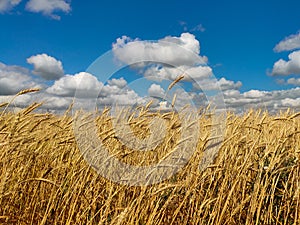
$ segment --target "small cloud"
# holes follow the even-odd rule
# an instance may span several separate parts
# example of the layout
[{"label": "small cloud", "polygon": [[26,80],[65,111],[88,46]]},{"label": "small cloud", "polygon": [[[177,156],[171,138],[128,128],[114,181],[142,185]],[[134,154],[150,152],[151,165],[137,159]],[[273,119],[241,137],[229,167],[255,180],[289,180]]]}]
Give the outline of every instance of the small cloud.
[{"label": "small cloud", "polygon": [[130,105],[139,104],[143,102],[144,101],[143,98],[138,95],[134,90],[128,89],[117,89],[114,87],[108,86],[104,86],[104,88],[100,91],[103,92],[104,92],[104,96],[100,96],[98,99],[98,104],[101,105],[112,105],[116,104],[121,105]]},{"label": "small cloud", "polygon": [[240,95],[240,91],[238,90],[227,90],[223,92],[224,96],[225,97],[229,98],[230,97],[239,97]]},{"label": "small cloud", "polygon": [[37,54],[39,55],[32,56],[26,60],[28,63],[33,65],[34,67],[33,74],[38,75],[46,80],[56,80],[63,76],[64,74],[63,65],[62,67],[62,62],[58,60],[53,57],[49,56],[46,54]]},{"label": "small cloud", "polygon": [[260,98],[264,97],[267,93],[268,92],[256,90],[250,90],[250,91],[243,93],[243,96],[250,99]]},{"label": "small cloud", "polygon": [[179,25],[182,27],[184,32],[187,32],[188,31],[187,22],[183,21],[179,21]]},{"label": "small cloud", "polygon": [[144,76],[150,80],[155,80],[159,81],[164,80],[176,80],[179,76],[184,74],[184,76],[183,80],[186,81],[200,80],[206,78],[208,78],[212,76],[212,69],[208,66],[196,66],[192,67],[186,66],[171,67],[156,65],[158,66],[153,66],[145,70],[144,75]]},{"label": "small cloud", "polygon": [[287,80],[287,84],[295,85],[296,86],[300,86],[300,78],[291,78]]},{"label": "small cloud", "polygon": [[204,26],[201,24],[199,24],[194,27],[190,29],[189,28],[187,22],[183,21],[179,21],[179,25],[182,27],[184,32],[204,32],[206,30]]},{"label": "small cloud", "polygon": [[165,94],[165,91],[160,85],[156,84],[152,84],[148,90],[149,97],[150,96],[163,98]]},{"label": "small cloud", "polygon": [[276,79],[276,83],[280,85],[289,85],[300,86],[300,78],[296,78],[292,77],[294,78],[289,78],[288,80],[282,79]]},{"label": "small cloud", "polygon": [[54,19],[59,20],[60,18],[61,17],[55,14],[54,13],[54,12],[61,11],[65,13],[69,13],[71,11],[71,7],[69,1],[65,0],[29,0],[26,5],[26,9],[29,11],[37,13],[41,13]]},{"label": "small cloud", "polygon": [[300,50],[292,52],[288,56],[289,60],[287,61],[281,59],[276,62],[275,63],[271,73],[269,74],[273,76],[280,75],[293,75],[300,74]]},{"label": "small cloud", "polygon": [[179,23],[182,27],[183,26],[187,25],[187,22],[183,21],[179,21]]},{"label": "small cloud", "polygon": [[212,66],[215,68],[220,67],[224,66],[223,65],[222,63],[218,63]]},{"label": "small cloud", "polygon": [[22,1],[20,0],[0,0],[0,13],[3,13],[8,12],[16,6]]},{"label": "small cloud", "polygon": [[194,88],[201,90],[201,89],[204,90],[210,91],[211,90],[216,90],[221,89],[222,91],[233,90],[237,90],[241,88],[242,84],[243,83],[239,81],[235,82],[227,79],[223,77],[222,78],[218,80],[210,79],[202,79],[198,82],[201,86],[193,82]]},{"label": "small cloud", "polygon": [[190,31],[193,32],[197,31],[204,32],[206,30],[204,26],[202,24],[198,24],[198,25],[191,29]]},{"label": "small cloud", "polygon": [[285,84],[285,80],[283,79],[276,79],[276,83],[280,85],[284,85]]},{"label": "small cloud", "polygon": [[274,48],[274,51],[277,52],[288,51],[298,49],[300,48],[300,31],[298,34],[294,34],[287,37],[283,40],[278,43]]},{"label": "small cloud", "polygon": [[127,83],[127,81],[122,77],[119,79],[114,78],[110,80],[108,80],[108,84],[111,86],[116,86],[121,89],[125,87],[126,87]]}]

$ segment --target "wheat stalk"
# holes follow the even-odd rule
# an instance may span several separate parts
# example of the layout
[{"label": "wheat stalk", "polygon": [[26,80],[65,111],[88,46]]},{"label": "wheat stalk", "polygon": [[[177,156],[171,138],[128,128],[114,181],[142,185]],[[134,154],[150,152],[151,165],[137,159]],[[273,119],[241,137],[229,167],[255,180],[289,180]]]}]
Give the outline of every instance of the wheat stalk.
[{"label": "wheat stalk", "polygon": [[178,76],[168,87],[168,91],[172,89],[176,83],[180,82],[185,76],[183,75],[185,74]]},{"label": "wheat stalk", "polygon": [[32,93],[40,91],[40,88],[30,88],[32,89],[27,89],[19,91],[16,95],[17,96],[23,95],[28,93]]}]

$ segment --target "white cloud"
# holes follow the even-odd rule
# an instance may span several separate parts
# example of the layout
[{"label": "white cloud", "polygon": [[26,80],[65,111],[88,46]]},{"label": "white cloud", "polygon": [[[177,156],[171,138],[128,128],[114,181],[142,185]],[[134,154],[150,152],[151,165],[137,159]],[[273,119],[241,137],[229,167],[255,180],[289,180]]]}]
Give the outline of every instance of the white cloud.
[{"label": "white cloud", "polygon": [[240,112],[244,111],[245,109],[254,108],[261,108],[270,110],[270,112],[275,112],[279,109],[286,109],[287,107],[291,107],[297,110],[300,110],[300,88],[297,87],[292,89],[284,90],[267,91],[251,90],[247,92],[241,93],[237,91],[228,94],[228,90],[224,94],[226,107]]},{"label": "white cloud", "polygon": [[144,102],[143,98],[137,94],[134,90],[130,89],[127,85],[127,81],[123,78],[119,78],[119,79],[114,78],[110,80],[109,80],[105,86],[101,89],[100,94],[99,92],[98,104],[103,105],[112,105],[116,104],[121,105],[133,105],[135,104]]},{"label": "white cloud", "polygon": [[275,46],[274,51],[278,52],[287,51],[298,49],[300,48],[300,32],[297,34],[291,35],[287,37],[283,40],[281,41]]},{"label": "white cloud", "polygon": [[40,100],[44,102],[42,108],[56,110],[66,110],[71,104],[73,100],[74,99],[70,97],[66,97],[50,96],[52,95],[48,96],[46,94],[42,100]]},{"label": "white cloud", "polygon": [[165,90],[159,85],[157,84],[153,84],[149,87],[148,92],[149,96],[159,97],[163,98],[165,94]]},{"label": "white cloud", "polygon": [[286,83],[285,79],[278,79],[278,78],[275,80],[277,84],[282,85],[286,84]]},{"label": "white cloud", "polygon": [[122,105],[129,105],[140,104],[145,101],[144,100],[144,99],[137,94],[134,90],[126,89],[118,92],[106,92],[106,96],[103,96],[98,99],[98,103],[101,105],[115,105],[113,104]]},{"label": "white cloud", "polygon": [[263,91],[255,90],[251,90],[247,92],[242,93],[244,94],[242,95],[247,98],[252,99],[257,98],[255,99],[260,98],[264,97],[267,92]]},{"label": "white cloud", "polygon": [[204,32],[206,30],[204,26],[202,24],[199,24],[190,30],[193,32],[196,31]]},{"label": "white cloud", "polygon": [[193,80],[191,79],[197,80],[210,77],[213,75],[212,70],[209,66],[195,66],[188,68],[180,67],[179,66],[180,70],[184,71],[185,78],[183,79],[188,80]]},{"label": "white cloud", "polygon": [[90,74],[85,72],[83,72],[73,75],[66,75],[55,82],[51,87],[47,88],[46,92],[50,94],[59,96],[68,97],[74,97],[77,90],[77,97],[86,98],[92,97],[96,97],[94,93],[98,94],[98,93],[103,86],[103,84],[102,83],[98,81],[96,77]]},{"label": "white cloud", "polygon": [[167,80],[175,80],[179,76],[184,74],[184,78],[183,80],[191,82],[195,80],[200,80],[205,78],[212,77],[212,70],[209,66],[205,65],[208,60],[206,56],[200,56],[200,44],[193,34],[187,33],[183,33],[178,37],[168,36],[157,41],[158,42],[140,41],[137,39],[132,39],[126,36],[117,39],[113,46],[113,52],[116,59],[130,66],[149,80],[154,80],[158,81]]},{"label": "white cloud", "polygon": [[[45,91],[50,95],[57,96],[53,99],[61,98],[68,99],[73,97],[77,97],[77,101],[82,101],[79,99],[87,99],[81,103],[87,105],[91,103],[96,99],[97,103],[101,105],[107,105],[120,104],[125,105],[130,104],[134,104],[142,101],[142,98],[134,91],[128,88],[126,80],[122,78],[117,79],[115,78],[108,80],[106,85],[99,81],[96,77],[91,74],[85,72],[81,72],[74,75],[66,75],[58,80]],[[59,102],[61,103],[58,103],[64,105],[71,100]],[[50,102],[55,102],[54,100]]]},{"label": "white cloud", "polygon": [[223,91],[234,89],[240,89],[241,85],[242,87],[242,82],[238,81],[236,82],[229,80],[225,79],[227,78],[222,77],[221,79],[217,81],[217,84],[221,89]]},{"label": "white cloud", "polygon": [[42,85],[31,77],[28,70],[22,67],[16,66],[9,66],[2,63],[0,63],[0,95],[12,95],[16,94],[20,91],[25,89],[32,88],[42,87]]},{"label": "white cloud", "polygon": [[115,104],[122,105],[133,105],[137,103],[144,103],[145,100],[136,93],[135,91],[128,88],[126,80],[124,78],[116,79],[109,80],[105,86],[103,83],[97,80],[97,78],[91,74],[85,72],[81,72],[74,75],[66,75],[58,80],[54,82],[54,84],[46,89],[45,92],[41,93],[39,100],[44,102],[42,108],[57,110],[63,110],[67,109],[76,96],[76,102],[77,106],[81,106],[86,109],[95,109],[93,104],[95,103],[101,106],[105,105],[110,106]]},{"label": "white cloud", "polygon": [[275,63],[272,70],[271,75],[275,76],[278,75],[283,75],[300,74],[300,50],[292,52],[288,56],[289,60],[287,61],[281,59],[276,62]]},{"label": "white cloud", "polygon": [[[47,93],[43,91],[40,92],[22,95],[15,98],[11,106],[11,108],[15,109],[18,108],[23,108],[27,107],[33,103],[35,102],[42,103],[42,105],[36,110],[50,110],[55,112],[59,112],[56,110],[62,110],[62,112],[69,108],[69,107],[73,101],[73,97],[68,97],[54,96]],[[11,100],[13,96],[0,96],[0,103],[3,102],[7,102]]]},{"label": "white cloud", "polygon": [[231,97],[236,98],[240,96],[240,91],[236,90],[227,90],[223,92],[225,98],[233,98]]},{"label": "white cloud", "polygon": [[63,76],[64,74],[63,65],[62,67],[62,62],[58,60],[53,57],[49,56],[46,54],[37,54],[39,55],[32,56],[26,60],[28,63],[33,65],[34,69],[33,73],[40,76],[46,80],[56,80]]},{"label": "white cloud", "polygon": [[122,88],[126,87],[127,83],[127,82],[122,76],[120,79],[116,79],[114,78],[110,80],[108,80],[108,84],[111,86],[117,86],[117,87],[122,89]]},{"label": "white cloud", "polygon": [[281,100],[282,105],[288,107],[300,107],[300,96],[299,98],[294,99],[288,98],[284,98],[286,99]]},{"label": "white cloud", "polygon": [[166,101],[162,101],[160,102],[159,103],[159,107],[156,109],[163,110],[168,110],[171,108],[169,107],[168,106],[168,102]]},{"label": "white cloud", "polygon": [[13,107],[14,111],[18,111],[23,108],[27,107],[35,101],[33,100],[37,100],[36,99],[34,96],[34,94],[28,94],[24,95],[21,95],[17,97],[13,96],[15,95],[11,95],[1,96],[0,94],[0,104],[3,103],[7,103],[11,102],[12,99],[14,99],[12,103],[11,104],[11,109],[13,105]]},{"label": "white cloud", "polygon": [[207,62],[207,57],[200,58],[198,55],[200,54],[200,45],[199,41],[195,37],[195,36],[189,33],[184,33],[179,37],[174,37],[168,36],[155,42],[142,42],[137,39],[134,40],[126,36],[117,39],[116,43],[113,44],[113,52],[117,59],[126,64],[131,65],[138,62],[146,62],[150,61],[159,63],[163,62],[172,66],[180,66],[184,65],[189,66],[194,66],[201,58],[204,64]]},{"label": "white cloud", "polygon": [[44,15],[52,17],[54,19],[60,19],[60,16],[53,14],[53,13],[57,11],[61,11],[67,13],[71,11],[71,7],[69,1],[65,0],[31,0],[27,2],[26,7],[27,10],[33,12],[39,13],[43,13]]},{"label": "white cloud", "polygon": [[148,68],[144,71],[144,76],[147,78],[160,81],[163,80],[174,80],[179,77],[177,76],[184,75],[183,81],[184,80],[189,81],[203,79],[212,76],[212,70],[210,67],[206,66],[197,66],[193,67],[185,66],[172,67],[156,65],[157,66],[152,66]]},{"label": "white cloud", "polygon": [[296,86],[300,86],[300,78],[291,78],[287,80],[287,84],[295,85]]},{"label": "white cloud", "polygon": [[21,1],[22,0],[0,0],[0,13],[4,13],[9,11],[14,7],[18,5]]},{"label": "white cloud", "polygon": [[240,81],[236,82],[229,80],[225,79],[227,78],[222,77],[222,78],[218,80],[212,79],[204,79],[200,80],[196,83],[193,83],[194,87],[197,89],[208,90],[206,91],[213,90],[219,90],[219,89],[223,91],[231,90],[235,90],[239,89],[242,85],[242,84]]}]

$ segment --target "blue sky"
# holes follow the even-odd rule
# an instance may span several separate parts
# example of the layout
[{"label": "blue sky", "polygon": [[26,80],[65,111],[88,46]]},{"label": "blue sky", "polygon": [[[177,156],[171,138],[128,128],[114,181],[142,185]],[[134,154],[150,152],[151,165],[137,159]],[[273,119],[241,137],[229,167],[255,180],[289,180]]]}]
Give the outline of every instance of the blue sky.
[{"label": "blue sky", "polygon": [[[197,1],[193,0],[177,1],[160,1],[156,0],[148,1],[90,1],[44,0],[0,0],[0,24],[2,29],[0,37],[0,61],[5,67],[16,66],[25,69],[28,76],[38,76],[43,69],[32,68],[38,64],[35,57],[30,64],[28,58],[43,54],[61,62],[64,74],[60,74],[59,78],[66,74],[73,75],[85,71],[90,64],[101,55],[110,50],[117,39],[125,35],[133,40],[137,38],[141,40],[159,40],[169,36],[179,38],[184,32],[193,35],[195,40],[200,41],[200,55],[208,58],[208,65],[218,80],[222,78],[235,83],[240,81],[242,85],[238,89],[239,93],[234,93],[231,97],[237,100],[238,96],[244,99],[248,97],[262,97],[271,104],[276,104],[268,98],[265,91],[274,96],[279,94],[285,96],[278,99],[283,105],[296,107],[300,106],[300,95],[298,90],[300,69],[297,71],[297,62],[300,68],[300,60],[295,56],[294,62],[290,67],[293,74],[281,70],[289,70],[288,65],[279,68],[271,74],[274,64],[281,59],[287,61],[289,54],[296,52],[300,45],[298,39],[300,27],[300,1],[294,0],[279,1],[275,0],[261,1]],[[289,51],[282,47],[275,51],[275,46],[281,42],[289,39],[299,45]],[[52,84],[59,79],[48,79],[47,86]],[[231,101],[232,105],[236,105],[236,101]],[[289,93],[291,89],[296,91]]]}]

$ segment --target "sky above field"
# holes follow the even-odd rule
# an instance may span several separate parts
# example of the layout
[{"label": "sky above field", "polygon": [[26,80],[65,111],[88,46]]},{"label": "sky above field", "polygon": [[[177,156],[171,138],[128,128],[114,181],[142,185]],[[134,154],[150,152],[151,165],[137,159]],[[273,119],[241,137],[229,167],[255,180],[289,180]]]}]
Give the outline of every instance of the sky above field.
[{"label": "sky above field", "polygon": [[[34,0],[0,0],[0,103],[9,101],[13,95],[24,89],[38,87],[42,89],[39,95],[19,96],[14,102],[15,106],[22,107],[37,99],[45,101],[45,107],[49,109],[64,109],[69,105],[78,90],[85,92],[84,96],[76,96],[87,103],[97,90],[102,89],[96,102],[104,106],[114,103],[125,103],[132,104],[146,102],[146,96],[166,97],[168,84],[185,73],[182,87],[174,90],[178,102],[188,99],[196,99],[200,104],[206,95],[205,88],[209,91],[217,90],[222,96],[228,109],[245,109],[253,107],[261,107],[276,110],[289,107],[300,110],[300,0],[235,1],[198,1],[194,0],[176,1],[106,1]],[[130,66],[117,71],[114,77],[108,77],[105,68],[91,67],[92,63],[108,51],[119,62]],[[143,59],[151,59],[158,63],[135,63]]]}]

